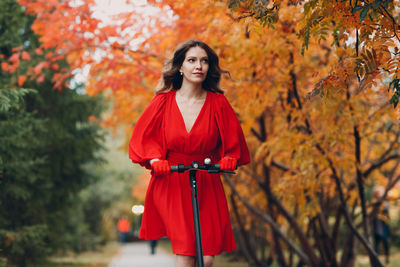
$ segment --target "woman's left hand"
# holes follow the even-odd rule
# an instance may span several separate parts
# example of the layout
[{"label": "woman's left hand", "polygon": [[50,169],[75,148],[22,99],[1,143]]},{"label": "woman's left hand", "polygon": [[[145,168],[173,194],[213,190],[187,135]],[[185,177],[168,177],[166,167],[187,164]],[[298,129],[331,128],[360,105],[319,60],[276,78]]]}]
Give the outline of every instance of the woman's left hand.
[{"label": "woman's left hand", "polygon": [[232,171],[236,169],[237,165],[237,160],[235,158],[227,157],[223,157],[219,162],[221,171],[222,170],[227,170]]},{"label": "woman's left hand", "polygon": [[157,160],[153,162],[151,166],[152,168],[152,174],[156,176],[168,175],[171,171],[171,168],[169,162],[166,160]]}]

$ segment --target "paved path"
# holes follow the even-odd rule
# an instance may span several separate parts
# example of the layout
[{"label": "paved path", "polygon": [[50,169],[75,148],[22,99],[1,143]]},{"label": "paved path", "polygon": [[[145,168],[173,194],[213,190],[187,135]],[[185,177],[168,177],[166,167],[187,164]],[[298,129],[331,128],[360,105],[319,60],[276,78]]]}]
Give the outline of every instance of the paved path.
[{"label": "paved path", "polygon": [[156,254],[152,255],[150,254],[150,250],[149,243],[145,242],[136,242],[134,243],[129,243],[123,246],[121,253],[114,258],[108,267],[161,267],[174,267],[175,261],[174,256],[168,254],[158,247],[157,248]]}]

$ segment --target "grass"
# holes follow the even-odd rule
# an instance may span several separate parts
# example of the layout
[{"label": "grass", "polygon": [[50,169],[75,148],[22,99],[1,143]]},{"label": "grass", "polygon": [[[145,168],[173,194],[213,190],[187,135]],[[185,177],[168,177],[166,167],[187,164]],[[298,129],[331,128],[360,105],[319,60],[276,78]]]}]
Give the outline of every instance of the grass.
[{"label": "grass", "polygon": [[[400,252],[397,247],[392,247],[390,250],[390,261],[387,265],[385,262],[385,258],[383,255],[379,257],[381,261],[385,266],[386,267],[395,267],[400,266]],[[356,267],[370,267],[369,257],[366,255],[359,255],[358,257],[357,255],[357,260],[355,266]]]},{"label": "grass", "polygon": [[98,250],[94,251],[85,252],[80,254],[68,254],[70,255],[52,257],[48,258],[46,262],[39,265],[35,265],[32,267],[107,267],[111,260],[115,256],[119,253],[121,247],[117,244],[112,243]]}]

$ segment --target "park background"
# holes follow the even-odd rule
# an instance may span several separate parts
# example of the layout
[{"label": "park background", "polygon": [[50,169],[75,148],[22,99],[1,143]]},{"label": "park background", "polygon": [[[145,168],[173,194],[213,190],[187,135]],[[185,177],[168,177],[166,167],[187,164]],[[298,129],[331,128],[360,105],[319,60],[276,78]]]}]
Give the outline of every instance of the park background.
[{"label": "park background", "polygon": [[[163,65],[178,44],[190,38],[199,39],[209,44],[219,55],[222,67],[231,72],[222,78],[222,87],[241,121],[253,161],[239,170],[237,175],[223,178],[239,250],[230,256],[232,261],[246,261],[252,266],[299,266],[384,266],[384,259],[375,253],[372,237],[372,221],[387,202],[390,207],[392,266],[400,263],[396,253],[400,244],[398,209],[400,170],[398,103],[400,95],[399,64],[399,1],[379,0],[276,0],[148,0],[102,1],[107,8],[99,8],[99,0],[0,0],[0,266],[41,266],[54,257],[104,248],[107,243],[118,238],[115,226],[119,216],[128,215],[135,226],[139,219],[131,211],[132,204],[142,204],[149,177],[142,169],[132,166],[127,157],[127,145],[135,122],[154,95]],[[110,12],[118,3],[123,11]]]}]

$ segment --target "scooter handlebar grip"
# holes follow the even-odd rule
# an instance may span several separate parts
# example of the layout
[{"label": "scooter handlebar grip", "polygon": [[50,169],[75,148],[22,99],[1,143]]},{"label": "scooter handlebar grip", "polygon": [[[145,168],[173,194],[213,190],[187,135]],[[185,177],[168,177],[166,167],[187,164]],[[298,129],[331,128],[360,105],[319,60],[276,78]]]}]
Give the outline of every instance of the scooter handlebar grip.
[{"label": "scooter handlebar grip", "polygon": [[[216,164],[214,164],[215,169],[219,169],[220,171],[220,164],[218,163]],[[238,167],[236,164],[235,171]],[[222,169],[221,171],[223,171]]]},{"label": "scooter handlebar grip", "polygon": [[178,166],[177,165],[173,165],[169,167],[171,167],[171,172],[178,171]]}]

